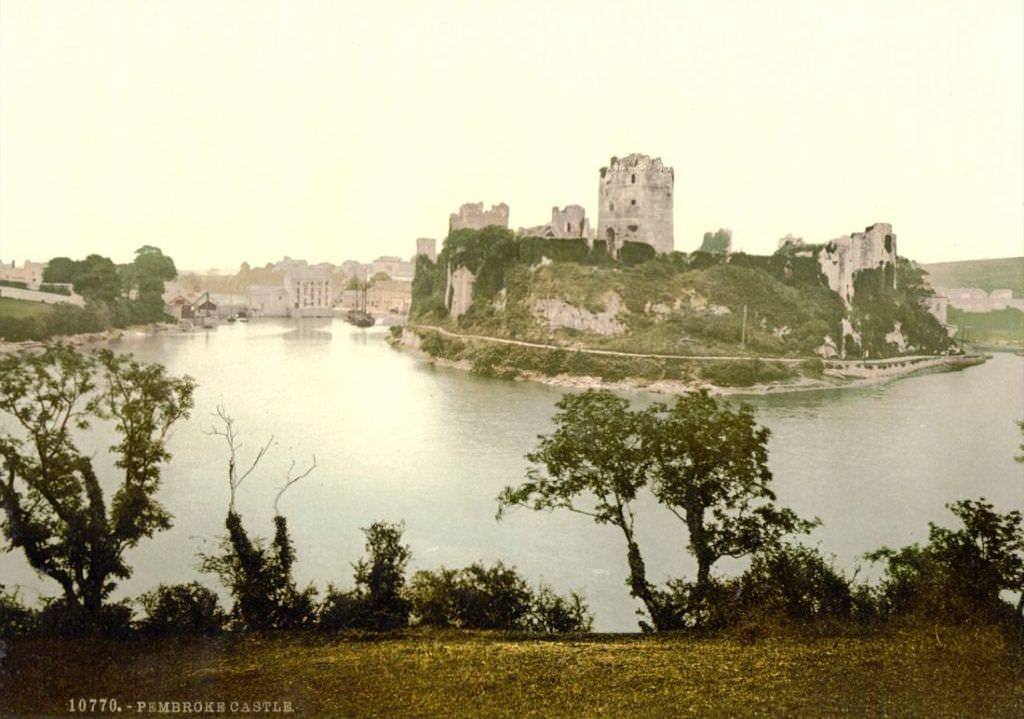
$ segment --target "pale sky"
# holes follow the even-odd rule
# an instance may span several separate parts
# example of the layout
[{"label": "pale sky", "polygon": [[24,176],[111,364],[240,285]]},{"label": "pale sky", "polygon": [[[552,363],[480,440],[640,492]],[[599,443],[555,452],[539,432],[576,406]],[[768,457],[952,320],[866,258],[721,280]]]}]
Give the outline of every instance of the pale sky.
[{"label": "pale sky", "polygon": [[694,250],[704,231],[730,227],[737,249],[768,254],[787,232],[819,243],[878,221],[893,223],[902,255],[925,262],[1024,255],[1024,4],[1019,0],[857,0],[662,2],[431,0],[410,1],[190,0],[1,0],[0,5],[0,259],[9,261],[98,252],[124,263],[141,244],[158,245],[184,269],[235,268],[244,260],[257,265],[288,255],[316,262],[413,254],[417,236],[444,238],[448,214],[465,201],[508,202],[512,228],[545,223],[553,205],[582,204],[596,227],[598,170],[613,155],[649,153],[675,168],[675,249]]}]

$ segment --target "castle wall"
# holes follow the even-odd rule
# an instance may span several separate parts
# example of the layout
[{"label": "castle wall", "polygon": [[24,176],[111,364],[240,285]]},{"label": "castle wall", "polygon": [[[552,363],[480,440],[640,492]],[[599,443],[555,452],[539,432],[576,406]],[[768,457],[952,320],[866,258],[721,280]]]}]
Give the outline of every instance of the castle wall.
[{"label": "castle wall", "polygon": [[552,236],[556,238],[579,238],[588,239],[590,234],[590,226],[583,207],[578,205],[569,205],[560,210],[557,206],[552,208],[551,222]]},{"label": "castle wall", "polygon": [[[861,270],[883,268],[889,266],[895,267],[897,256],[896,237],[892,232],[892,226],[887,223],[876,223],[866,228],[865,232],[842,236],[829,242],[819,254],[819,264],[829,283],[830,288],[842,297],[845,302],[849,302],[854,296],[854,275]],[[886,279],[891,287],[895,287],[895,271]]]},{"label": "castle wall", "polygon": [[659,253],[671,252],[674,248],[673,221],[673,203],[674,173],[672,168],[664,166],[660,158],[653,159],[646,155],[632,154],[624,158],[612,158],[609,166],[600,170],[597,240],[606,242],[609,253],[616,254],[626,241],[649,244]]},{"label": "castle wall", "polygon": [[482,229],[489,226],[508,227],[509,209],[508,205],[504,203],[491,206],[490,210],[483,210],[483,202],[477,203],[465,203],[459,208],[459,212],[450,214],[449,221],[449,232],[460,229]]},{"label": "castle wall", "polygon": [[467,311],[473,302],[473,287],[475,280],[474,274],[464,267],[459,267],[454,272],[449,269],[448,278],[445,295],[451,317],[456,319]]}]

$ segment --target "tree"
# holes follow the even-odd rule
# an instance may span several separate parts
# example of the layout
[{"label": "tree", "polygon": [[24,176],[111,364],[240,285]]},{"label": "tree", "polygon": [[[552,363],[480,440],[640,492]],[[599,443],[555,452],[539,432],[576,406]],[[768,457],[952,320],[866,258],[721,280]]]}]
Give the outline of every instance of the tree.
[{"label": "tree", "polygon": [[965,606],[973,611],[1004,611],[1006,606],[999,596],[1003,590],[1020,593],[1016,609],[1018,621],[1024,618],[1024,517],[1018,509],[1000,515],[993,506],[982,498],[978,500],[961,500],[946,506],[962,522],[962,527],[952,530],[929,523],[929,543],[923,547],[916,544],[896,550],[885,547],[867,554],[866,559],[886,562],[886,575],[880,587],[884,610],[896,613],[915,611],[943,615],[961,612]]},{"label": "tree", "polygon": [[783,535],[808,531],[818,523],[802,520],[790,509],[776,507],[774,494],[769,487],[772,476],[767,466],[769,429],[756,425],[752,408],[745,404],[736,409],[702,391],[681,396],[671,408],[662,403],[654,403],[646,412],[645,449],[651,461],[652,490],[656,498],[686,525],[689,539],[689,549],[698,562],[696,590],[698,595],[709,586],[711,566],[722,557],[741,557],[778,544]]},{"label": "tree", "polygon": [[357,592],[365,601],[369,629],[387,629],[403,626],[408,622],[409,602],[403,595],[405,583],[405,570],[412,553],[409,546],[401,543],[404,525],[377,521],[363,529],[366,539],[365,547],[368,556],[353,565]]},{"label": "tree", "polygon": [[540,437],[539,447],[526,457],[538,466],[528,470],[528,481],[515,488],[507,487],[499,497],[499,518],[505,508],[518,505],[537,510],[565,509],[592,517],[596,523],[616,525],[626,538],[630,593],[643,602],[657,630],[679,627],[680,613],[669,594],[650,585],[636,537],[635,516],[632,506],[642,488],[648,487],[657,499],[687,526],[690,550],[698,560],[698,576],[693,598],[699,601],[710,584],[710,567],[722,556],[742,556],[777,543],[785,533],[808,530],[814,524],[800,519],[790,510],[777,508],[768,485],[772,476],[766,467],[768,430],[754,425],[752,408],[744,406],[736,410],[703,392],[680,397],[672,408],[658,402],[646,410],[630,411],[628,402],[606,391],[590,391],[577,395],[565,395],[557,404],[554,434]]},{"label": "tree", "polygon": [[[0,482],[0,500],[4,513],[3,532],[11,548],[20,548],[34,569],[61,584],[66,608],[79,618],[83,628],[99,628],[104,602],[119,580],[132,575],[123,553],[157,531],[171,527],[171,514],[154,498],[161,484],[161,466],[171,458],[165,444],[172,424],[187,416],[193,405],[194,380],[168,376],[162,365],[141,363],[106,350],[86,356],[64,345],[51,345],[39,354],[22,353],[0,359],[0,409],[10,420],[0,438],[0,457],[5,477]],[[75,431],[86,431],[96,419],[111,422],[119,440],[109,448],[122,475],[109,503],[91,458],[76,446]]]},{"label": "tree", "polygon": [[275,532],[269,548],[261,538],[251,539],[235,507],[236,492],[241,483],[253,472],[273,443],[273,436],[260,448],[248,468],[240,472],[237,453],[241,446],[235,430],[235,420],[219,406],[216,414],[224,429],[212,428],[210,434],[223,437],[228,447],[228,467],[229,501],[226,523],[227,536],[222,539],[220,554],[201,555],[203,571],[216,574],[231,592],[235,601],[232,611],[232,618],[235,624],[247,629],[281,629],[308,624],[313,618],[315,590],[311,586],[299,591],[292,575],[295,553],[285,517],[280,514],[279,501],[289,488],[312,472],[317,467],[315,455],[307,471],[293,477],[295,461],[291,462],[283,484],[273,502]]},{"label": "tree", "polygon": [[983,498],[977,500],[960,500],[946,506],[962,523],[964,528],[951,530],[929,523],[929,550],[938,561],[947,568],[954,589],[978,606],[998,606],[1000,592],[1006,590],[1021,593],[1017,606],[1017,616],[1024,619],[1024,528],[1021,511],[1014,510],[1002,515],[994,511],[994,506]]},{"label": "tree", "polygon": [[642,414],[630,411],[628,402],[609,392],[591,390],[579,395],[565,395],[556,405],[559,411],[554,417],[555,431],[550,435],[539,437],[539,445],[526,458],[536,465],[527,471],[528,481],[516,487],[506,487],[499,497],[499,519],[507,507],[522,506],[535,510],[564,509],[590,517],[598,524],[609,524],[620,529],[626,541],[630,594],[643,602],[656,628],[668,628],[664,600],[647,580],[645,565],[636,540],[635,517],[632,504],[646,483],[650,462],[643,445],[645,423]]}]

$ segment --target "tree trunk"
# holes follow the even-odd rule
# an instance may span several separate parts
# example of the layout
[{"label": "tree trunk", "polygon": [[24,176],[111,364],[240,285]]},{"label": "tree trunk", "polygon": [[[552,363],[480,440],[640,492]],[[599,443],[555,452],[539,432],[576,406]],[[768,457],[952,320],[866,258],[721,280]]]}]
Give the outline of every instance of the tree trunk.
[{"label": "tree trunk", "polygon": [[624,529],[627,539],[627,556],[629,568],[629,577],[628,581],[632,595],[643,602],[652,621],[655,630],[661,631],[667,628],[662,604],[652,586],[647,582],[645,564],[640,553],[639,547],[633,539],[632,534]]}]

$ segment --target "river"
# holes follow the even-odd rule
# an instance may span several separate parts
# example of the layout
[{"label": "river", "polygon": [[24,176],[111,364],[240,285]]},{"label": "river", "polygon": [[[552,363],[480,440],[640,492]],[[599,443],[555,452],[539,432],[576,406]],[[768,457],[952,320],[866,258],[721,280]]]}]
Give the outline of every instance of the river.
[{"label": "river", "polygon": [[[413,553],[411,569],[463,566],[477,560],[512,564],[532,582],[544,581],[560,592],[581,591],[596,616],[595,630],[635,631],[637,603],[627,595],[625,548],[620,532],[579,515],[515,510],[496,522],[496,496],[505,485],[521,482],[538,433],[547,432],[561,389],[539,384],[480,378],[459,370],[442,368],[387,346],[384,327],[361,331],[338,320],[264,320],[187,334],[128,335],[113,347],[198,380],[193,418],[177,426],[168,446],[173,454],[159,496],[175,517],[175,526],[128,552],[134,574],[114,596],[134,596],[162,582],[199,580],[216,588],[216,579],[198,573],[197,551],[210,550],[222,527],[228,499],[224,438],[210,435],[217,405],[223,405],[241,434],[240,464],[245,464],[272,434],[276,440],[269,453],[238,491],[238,508],[251,531],[270,534],[273,499],[294,459],[299,472],[316,456],[317,469],[283,495],[281,510],[288,517],[298,555],[296,572],[301,584],[351,586],[351,563],[363,554],[362,528],[376,520],[401,521]],[[750,397],[759,421],[771,429],[770,461],[779,502],[823,523],[808,539],[850,574],[866,550],[927,540],[928,521],[953,525],[944,503],[983,495],[1002,511],[1024,508],[1024,466],[1013,461],[1022,437],[1014,422],[1024,416],[1024,358],[1002,352],[984,365],[957,372],[929,374],[867,387]],[[682,524],[665,510],[647,500],[638,507],[639,540],[653,581],[693,573]],[[0,582],[19,585],[26,600],[57,591],[56,583],[36,577],[19,551],[0,555]],[[104,469],[112,434],[100,426],[85,440]],[[634,393],[635,402],[650,402],[650,395]],[[727,573],[741,566],[722,564],[718,569]]]}]

